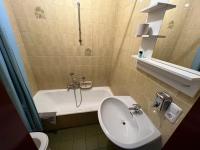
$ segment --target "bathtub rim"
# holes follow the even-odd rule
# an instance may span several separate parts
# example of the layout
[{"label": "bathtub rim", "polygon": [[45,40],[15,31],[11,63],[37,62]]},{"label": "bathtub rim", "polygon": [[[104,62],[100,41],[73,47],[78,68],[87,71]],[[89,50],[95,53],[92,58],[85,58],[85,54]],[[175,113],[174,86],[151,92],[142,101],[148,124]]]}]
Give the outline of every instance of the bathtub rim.
[{"label": "bathtub rim", "polygon": [[[56,116],[61,116],[74,114],[85,113],[94,112],[96,111],[97,113],[99,106],[96,108],[90,108],[84,109],[86,108],[79,108],[78,110],[71,112],[73,111],[52,111],[40,112],[37,110],[39,114],[41,113],[56,112]],[[67,91],[67,89],[49,89],[47,90],[40,90],[37,92],[36,93],[33,97],[34,105],[35,103],[35,98],[40,94],[47,93],[56,92]],[[97,87],[93,87],[90,89],[81,89],[84,91],[90,90],[91,91],[101,90],[105,90],[111,95],[108,97],[113,96],[114,96],[112,91],[110,87],[108,86],[101,86]],[[36,110],[37,108],[35,104]],[[103,97],[102,100],[104,99]]]},{"label": "bathtub rim", "polygon": [[[34,94],[33,99],[39,94],[42,93],[52,92],[61,91],[67,91],[67,89],[49,89],[47,90],[40,90],[38,91]],[[104,89],[108,90],[108,91],[112,96],[113,94],[113,93],[110,87],[108,86],[99,86],[97,87],[93,87],[90,89],[82,89],[83,91],[92,90],[99,90]]]}]

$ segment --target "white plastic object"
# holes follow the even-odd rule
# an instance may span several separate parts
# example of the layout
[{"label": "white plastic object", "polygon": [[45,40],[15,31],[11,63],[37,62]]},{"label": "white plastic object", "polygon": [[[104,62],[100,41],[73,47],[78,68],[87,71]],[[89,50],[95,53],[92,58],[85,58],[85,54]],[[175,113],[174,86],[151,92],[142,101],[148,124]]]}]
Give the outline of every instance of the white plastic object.
[{"label": "white plastic object", "polygon": [[[144,147],[148,145],[148,149],[155,150],[160,150],[161,148],[160,142],[160,137],[161,135],[157,128],[153,124],[145,113],[145,112],[138,114],[131,114],[129,108],[133,108],[133,104],[136,104],[136,102],[132,97],[128,96],[122,96],[118,97],[108,97],[103,99],[99,107],[98,112],[98,117],[100,125],[103,131],[108,138],[109,139],[115,144],[122,148],[127,149],[145,149]],[[153,141],[155,142],[155,148],[152,144]]]},{"label": "white plastic object", "polygon": [[141,9],[141,12],[146,13],[151,13],[160,11],[164,11],[175,8],[176,6],[176,5],[165,2],[155,2],[151,1],[152,4],[148,7],[143,9],[142,11]]},{"label": "white plastic object", "polygon": [[30,135],[34,142],[38,150],[47,150],[48,148],[49,141],[48,137],[45,133],[39,132],[31,132]]},{"label": "white plastic object", "polygon": [[139,59],[138,55],[133,55],[134,59],[135,57],[137,61],[137,68],[138,68],[146,72],[160,80],[173,87],[191,97],[194,97],[199,90],[200,88],[200,72],[187,68],[180,66],[167,62],[158,59],[152,58],[144,58],[145,56],[145,51],[144,53],[144,57]]},{"label": "white plastic object", "polygon": [[147,35],[148,33],[149,28],[149,24],[143,23],[145,24],[141,24],[138,26],[137,35],[138,36]]},{"label": "white plastic object", "polygon": [[175,123],[180,115],[181,115],[182,111],[182,109],[174,103],[171,103],[171,104],[167,110],[165,114],[165,116],[171,123]]}]

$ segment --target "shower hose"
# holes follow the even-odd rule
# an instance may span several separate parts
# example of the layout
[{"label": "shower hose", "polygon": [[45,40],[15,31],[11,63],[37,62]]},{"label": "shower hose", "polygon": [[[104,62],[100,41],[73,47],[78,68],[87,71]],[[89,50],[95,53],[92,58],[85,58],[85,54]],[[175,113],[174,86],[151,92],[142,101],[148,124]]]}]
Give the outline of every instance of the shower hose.
[{"label": "shower hose", "polygon": [[82,93],[80,88],[79,87],[80,93],[80,103],[78,105],[78,102],[76,94],[76,88],[74,88],[74,95],[76,104],[76,108],[80,107],[82,102]]}]

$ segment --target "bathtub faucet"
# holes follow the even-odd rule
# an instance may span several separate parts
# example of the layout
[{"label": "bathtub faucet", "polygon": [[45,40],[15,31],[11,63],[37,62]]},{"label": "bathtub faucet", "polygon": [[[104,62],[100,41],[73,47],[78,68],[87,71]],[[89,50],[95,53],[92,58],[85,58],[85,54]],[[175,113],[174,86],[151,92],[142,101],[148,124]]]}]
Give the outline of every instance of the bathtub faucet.
[{"label": "bathtub faucet", "polygon": [[80,83],[76,82],[74,82],[72,83],[67,86],[67,90],[69,91],[71,89],[75,89],[80,88]]},{"label": "bathtub faucet", "polygon": [[69,85],[67,85],[67,91],[70,91],[68,90],[73,89],[73,85],[71,84]]},{"label": "bathtub faucet", "polygon": [[[71,78],[71,82],[67,87],[68,92],[70,89],[76,89],[80,88],[80,77],[79,77],[73,73],[70,73]],[[85,79],[85,77],[82,77],[82,79]]]},{"label": "bathtub faucet", "polygon": [[[70,73],[71,79],[71,84],[68,79],[69,86],[68,84],[67,88],[68,92],[71,88],[73,90],[74,94],[75,101],[77,109],[79,106],[80,108],[83,98],[82,97],[82,93],[80,86],[80,76],[78,75],[74,75],[74,73]],[[76,89],[80,89],[79,91],[80,93],[80,100],[77,99],[77,96],[78,92],[77,94]],[[85,79],[85,77],[82,77],[82,79]]]}]

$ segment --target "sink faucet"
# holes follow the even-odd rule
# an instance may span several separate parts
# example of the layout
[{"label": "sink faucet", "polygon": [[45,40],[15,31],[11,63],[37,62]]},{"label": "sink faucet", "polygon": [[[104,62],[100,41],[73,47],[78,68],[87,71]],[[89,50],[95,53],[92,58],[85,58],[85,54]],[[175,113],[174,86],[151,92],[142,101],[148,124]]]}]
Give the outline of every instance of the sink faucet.
[{"label": "sink faucet", "polygon": [[132,107],[127,108],[130,110],[131,115],[136,114],[142,114],[143,113],[141,109],[141,106],[138,104],[132,104]]}]

